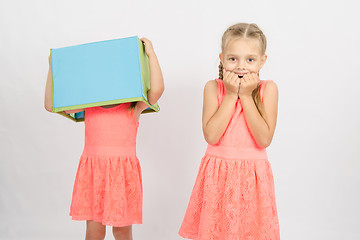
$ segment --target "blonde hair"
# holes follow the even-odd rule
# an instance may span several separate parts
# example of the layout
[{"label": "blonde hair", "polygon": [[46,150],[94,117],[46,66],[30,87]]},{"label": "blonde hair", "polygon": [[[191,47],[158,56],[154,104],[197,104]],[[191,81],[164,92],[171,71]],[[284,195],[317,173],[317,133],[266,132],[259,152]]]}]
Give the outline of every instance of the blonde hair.
[{"label": "blonde hair", "polygon": [[[234,37],[239,38],[247,38],[260,40],[259,41],[261,49],[261,54],[264,55],[266,50],[267,44],[266,37],[257,25],[253,23],[252,24],[244,23],[239,23],[229,27],[224,33],[222,37],[221,49],[223,53],[229,39]],[[254,100],[256,106],[260,114],[262,115],[262,106],[260,92],[260,86],[257,86],[252,93],[252,96]],[[223,66],[222,62],[220,62],[219,69],[219,79],[223,79]]]}]

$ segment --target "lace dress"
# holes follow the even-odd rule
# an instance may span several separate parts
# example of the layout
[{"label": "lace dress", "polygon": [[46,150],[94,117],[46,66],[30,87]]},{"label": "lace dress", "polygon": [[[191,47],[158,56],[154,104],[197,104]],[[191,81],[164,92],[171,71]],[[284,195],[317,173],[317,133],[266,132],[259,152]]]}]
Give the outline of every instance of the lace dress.
[{"label": "lace dress", "polygon": [[[223,135],[217,144],[209,145],[201,162],[199,171],[179,233],[184,238],[200,240],[279,240],[279,226],[275,198],[274,182],[271,167],[267,157],[266,149],[258,147],[247,126],[240,100],[238,99],[231,119]],[[221,104],[226,92],[224,84],[221,80],[217,79],[218,87],[218,103]],[[261,97],[262,97],[266,80],[261,85]]]},{"label": "lace dress", "polygon": [[124,103],[111,108],[94,107],[85,109],[85,143],[84,150],[81,156],[77,173],[74,185],[70,214],[73,220],[93,220],[106,225],[118,227],[142,223],[142,186],[141,171],[139,161],[136,155],[136,139],[138,124],[134,116],[133,111],[129,110],[130,103]]}]

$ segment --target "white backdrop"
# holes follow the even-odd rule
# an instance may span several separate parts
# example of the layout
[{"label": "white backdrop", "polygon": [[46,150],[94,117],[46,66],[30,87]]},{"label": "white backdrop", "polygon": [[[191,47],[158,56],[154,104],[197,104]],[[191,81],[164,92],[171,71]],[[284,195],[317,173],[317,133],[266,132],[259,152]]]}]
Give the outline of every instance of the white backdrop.
[{"label": "white backdrop", "polygon": [[[0,232],[0,239],[84,239],[85,223],[73,221],[68,216],[74,179],[84,140],[84,123],[75,123],[59,115],[46,112],[43,106],[44,91],[47,72],[49,49],[96,41],[112,39],[136,35],[148,37],[152,41],[163,71],[166,85],[165,93],[159,102],[161,109],[160,113],[143,115],[140,120],[137,151],[142,166],[144,194],[143,225],[134,225],[134,239],[161,240],[181,239],[177,233],[184,215],[201,159],[206,147],[201,128],[202,94],[205,82],[216,77],[221,35],[229,25],[239,22],[255,22],[261,27],[268,39],[268,60],[261,72],[262,79],[273,79],[278,85],[280,94],[278,124],[272,145],[267,150],[273,169],[282,240],[360,239],[360,180],[359,73],[359,16],[355,1],[304,0],[298,1],[234,1],[173,1],[57,0],[0,0]],[[113,239],[109,228],[107,239]]]}]

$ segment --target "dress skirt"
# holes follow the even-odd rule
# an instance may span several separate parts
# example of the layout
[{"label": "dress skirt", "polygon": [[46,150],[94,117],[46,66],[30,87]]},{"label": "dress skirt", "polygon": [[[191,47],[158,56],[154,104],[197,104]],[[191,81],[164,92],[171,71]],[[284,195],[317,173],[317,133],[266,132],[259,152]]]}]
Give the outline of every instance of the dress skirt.
[{"label": "dress skirt", "polygon": [[74,185],[72,201],[70,210],[70,214],[73,220],[92,220],[109,226],[120,227],[129,225],[142,223],[142,201],[143,199],[141,171],[139,161],[137,157],[123,157],[101,156],[89,156],[84,153],[81,157]]},{"label": "dress skirt", "polygon": [[274,182],[270,162],[266,159],[224,159],[214,156],[205,155],[201,162],[198,174],[190,199],[186,213],[181,227],[179,233],[184,238],[200,240],[279,240],[279,228],[275,198]]}]

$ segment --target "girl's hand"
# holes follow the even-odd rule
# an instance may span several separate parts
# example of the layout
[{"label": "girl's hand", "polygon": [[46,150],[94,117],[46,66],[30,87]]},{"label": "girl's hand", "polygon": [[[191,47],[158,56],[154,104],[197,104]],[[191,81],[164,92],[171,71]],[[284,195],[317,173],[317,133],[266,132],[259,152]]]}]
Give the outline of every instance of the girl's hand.
[{"label": "girl's hand", "polygon": [[240,80],[237,74],[234,73],[230,71],[226,71],[224,68],[223,75],[223,81],[227,92],[226,94],[233,96],[238,96],[240,84]]},{"label": "girl's hand", "polygon": [[152,42],[146,38],[144,37],[140,39],[144,44],[145,46],[145,51],[148,56],[150,56],[154,54],[154,50],[152,44]]},{"label": "girl's hand", "polygon": [[247,73],[249,74],[245,74],[240,80],[240,88],[238,94],[239,98],[242,96],[252,96],[252,93],[255,89],[260,83],[260,79],[258,75],[259,74],[253,73]]}]

